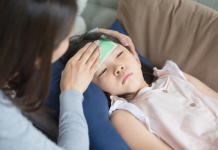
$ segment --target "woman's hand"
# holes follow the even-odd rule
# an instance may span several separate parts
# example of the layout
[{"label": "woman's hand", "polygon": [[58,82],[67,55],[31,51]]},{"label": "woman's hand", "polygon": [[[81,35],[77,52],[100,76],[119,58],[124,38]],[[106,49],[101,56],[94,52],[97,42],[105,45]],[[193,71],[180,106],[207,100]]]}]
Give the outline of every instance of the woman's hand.
[{"label": "woman's hand", "polygon": [[[102,45],[97,45],[100,44],[99,43],[98,39],[96,42],[90,43],[87,44],[76,53],[67,63],[65,68],[62,73],[61,78],[60,86],[61,90],[61,93],[65,90],[73,89],[78,91],[82,93],[83,94],[92,80],[95,72],[99,63],[100,63],[100,56],[101,58],[100,52],[102,49]],[[96,50],[93,54],[93,52],[97,46],[98,46],[98,48]]]},{"label": "woman's hand", "polygon": [[127,46],[130,51],[136,59],[139,64],[141,65],[141,63],[139,59],[138,55],[135,50],[135,47],[130,37],[120,33],[116,31],[104,29],[100,28],[98,31],[102,33],[108,34],[116,38],[122,43],[123,43],[124,46]]}]

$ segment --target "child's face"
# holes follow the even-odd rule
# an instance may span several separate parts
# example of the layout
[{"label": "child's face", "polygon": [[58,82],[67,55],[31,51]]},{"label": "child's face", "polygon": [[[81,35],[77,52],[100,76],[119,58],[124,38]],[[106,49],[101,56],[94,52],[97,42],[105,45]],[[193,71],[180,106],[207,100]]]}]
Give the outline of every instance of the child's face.
[{"label": "child's face", "polygon": [[92,81],[105,92],[118,95],[129,93],[135,93],[139,91],[145,84],[145,83],[141,69],[140,65],[136,60],[136,58],[130,53],[131,52],[121,45],[118,44],[118,46],[111,53],[102,64],[96,72]]}]

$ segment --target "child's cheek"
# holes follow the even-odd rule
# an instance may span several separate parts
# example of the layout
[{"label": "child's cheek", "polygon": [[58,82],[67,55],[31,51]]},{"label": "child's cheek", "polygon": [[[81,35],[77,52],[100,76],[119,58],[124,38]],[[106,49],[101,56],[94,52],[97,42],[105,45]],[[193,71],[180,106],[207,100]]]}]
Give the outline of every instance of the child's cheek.
[{"label": "child's cheek", "polygon": [[117,87],[116,83],[117,84],[115,81],[114,82],[112,78],[108,77],[105,76],[104,79],[101,79],[101,84],[100,88],[104,91],[111,93],[114,93],[114,91],[118,90],[116,89]]}]

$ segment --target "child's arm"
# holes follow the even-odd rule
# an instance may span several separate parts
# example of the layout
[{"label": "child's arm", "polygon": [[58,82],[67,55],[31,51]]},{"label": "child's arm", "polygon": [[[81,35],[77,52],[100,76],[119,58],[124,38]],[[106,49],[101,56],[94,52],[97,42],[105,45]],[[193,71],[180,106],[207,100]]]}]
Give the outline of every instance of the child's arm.
[{"label": "child's arm", "polygon": [[141,122],[134,116],[129,112],[124,110],[118,110],[112,114],[110,118],[110,120],[113,125],[122,137],[130,147],[131,149],[136,150],[172,150],[169,146],[162,141],[154,134],[149,131],[145,125]]},{"label": "child's arm", "polygon": [[183,73],[184,75],[187,81],[188,81],[195,86],[196,89],[200,92],[205,95],[213,98],[218,100],[218,93],[210,88],[202,82],[196,78],[184,72]]}]

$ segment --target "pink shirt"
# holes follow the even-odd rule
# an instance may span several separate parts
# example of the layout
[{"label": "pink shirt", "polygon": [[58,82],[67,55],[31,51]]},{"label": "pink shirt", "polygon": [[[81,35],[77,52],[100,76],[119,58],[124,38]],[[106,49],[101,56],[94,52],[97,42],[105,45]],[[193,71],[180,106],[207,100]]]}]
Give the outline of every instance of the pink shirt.
[{"label": "pink shirt", "polygon": [[155,66],[154,70],[154,74],[159,77],[152,85],[151,87],[146,87],[140,90],[135,98],[131,102],[127,102],[124,98],[119,98],[115,95],[111,95],[112,105],[109,111],[110,115],[118,109],[122,109],[130,112],[137,118],[147,126],[148,130],[152,132],[169,145],[174,149],[179,150],[187,149],[188,150],[218,150],[218,100],[212,98],[202,94],[196,90],[196,89],[192,84],[187,81],[184,75],[177,65],[172,61],[166,61],[166,62],[162,70],[158,70]]}]

